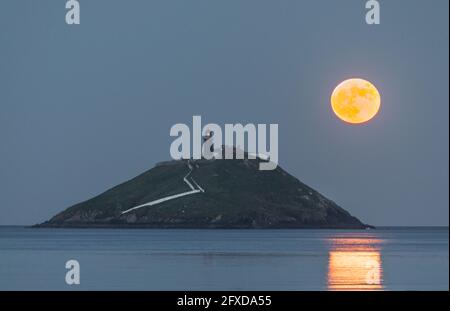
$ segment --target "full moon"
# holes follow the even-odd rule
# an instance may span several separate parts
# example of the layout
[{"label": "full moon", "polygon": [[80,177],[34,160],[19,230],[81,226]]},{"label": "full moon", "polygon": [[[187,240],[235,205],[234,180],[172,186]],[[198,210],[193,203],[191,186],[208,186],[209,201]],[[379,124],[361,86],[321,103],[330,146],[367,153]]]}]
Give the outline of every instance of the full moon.
[{"label": "full moon", "polygon": [[379,92],[373,84],[363,79],[349,79],[339,84],[334,90],[331,97],[331,105],[334,112],[341,120],[353,124],[358,124],[366,122],[372,119],[379,111],[381,101]]}]

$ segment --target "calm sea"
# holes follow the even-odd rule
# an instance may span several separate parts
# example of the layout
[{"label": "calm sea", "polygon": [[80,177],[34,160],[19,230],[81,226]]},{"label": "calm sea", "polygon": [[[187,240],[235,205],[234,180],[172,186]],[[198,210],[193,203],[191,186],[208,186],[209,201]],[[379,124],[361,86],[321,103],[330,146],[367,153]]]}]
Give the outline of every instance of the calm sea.
[{"label": "calm sea", "polygon": [[[0,290],[326,290],[449,290],[449,228],[386,228],[364,231],[342,230],[152,230],[90,229],[37,229],[18,227],[0,227]],[[81,285],[68,286],[65,281],[66,262],[72,259],[79,261]]]}]

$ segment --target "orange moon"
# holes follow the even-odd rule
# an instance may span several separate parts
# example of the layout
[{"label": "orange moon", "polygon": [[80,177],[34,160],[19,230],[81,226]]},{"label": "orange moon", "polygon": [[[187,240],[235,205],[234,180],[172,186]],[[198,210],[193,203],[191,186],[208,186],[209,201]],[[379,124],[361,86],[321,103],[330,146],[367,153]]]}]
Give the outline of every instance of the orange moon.
[{"label": "orange moon", "polygon": [[371,83],[362,79],[349,79],[339,84],[334,90],[331,97],[331,105],[334,112],[341,120],[353,124],[358,124],[366,122],[372,119],[378,112],[380,107],[381,101],[380,95],[376,87]]}]

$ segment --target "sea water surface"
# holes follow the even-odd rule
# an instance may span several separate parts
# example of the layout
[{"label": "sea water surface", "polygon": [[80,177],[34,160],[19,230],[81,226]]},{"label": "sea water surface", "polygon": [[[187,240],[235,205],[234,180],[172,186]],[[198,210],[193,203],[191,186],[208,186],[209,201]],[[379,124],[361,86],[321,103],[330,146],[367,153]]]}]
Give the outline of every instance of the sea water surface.
[{"label": "sea water surface", "polygon": [[[381,228],[374,230],[184,230],[122,229],[42,229],[19,227],[0,227],[0,290],[449,290],[449,228]],[[65,279],[67,271],[66,262],[73,259],[80,263],[80,285],[67,285]]]}]

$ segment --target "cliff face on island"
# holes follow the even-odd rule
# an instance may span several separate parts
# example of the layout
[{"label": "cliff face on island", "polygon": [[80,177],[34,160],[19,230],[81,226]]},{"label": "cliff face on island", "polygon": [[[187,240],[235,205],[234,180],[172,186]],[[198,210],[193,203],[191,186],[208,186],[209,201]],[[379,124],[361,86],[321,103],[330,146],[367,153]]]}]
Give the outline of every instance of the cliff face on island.
[{"label": "cliff face on island", "polygon": [[362,229],[368,227],[336,204],[289,174],[280,167],[272,171],[259,171],[258,166],[259,160],[203,160],[184,160],[161,163],[144,173],[93,198],[70,207],[55,216],[48,221],[36,226],[45,227],[127,227],[150,228],[335,228]]}]

